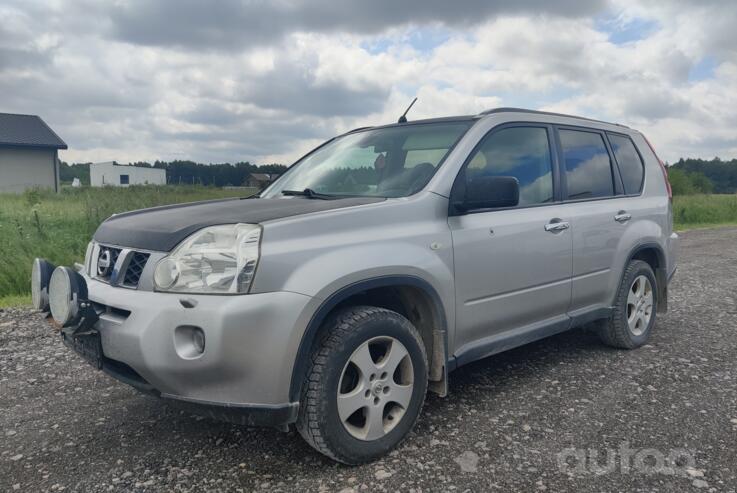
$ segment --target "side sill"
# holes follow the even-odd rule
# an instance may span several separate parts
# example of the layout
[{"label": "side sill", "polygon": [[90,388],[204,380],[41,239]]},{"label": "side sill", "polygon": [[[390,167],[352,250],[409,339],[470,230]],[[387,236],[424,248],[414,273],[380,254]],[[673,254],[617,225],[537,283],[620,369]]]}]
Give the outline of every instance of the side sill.
[{"label": "side sill", "polygon": [[449,364],[449,371],[464,365],[535,341],[556,334],[566,331],[571,327],[571,319],[567,316],[565,319],[541,326],[529,328],[525,327],[515,330],[510,334],[498,334],[480,340],[470,344],[464,349],[453,357]]},{"label": "side sill", "polygon": [[605,319],[611,316],[613,308],[607,307],[592,310],[545,325],[531,328],[525,327],[519,329],[508,335],[498,335],[479,340],[466,349],[450,358],[448,362],[448,371],[452,371],[463,365],[512,349],[555,335],[600,319]]}]

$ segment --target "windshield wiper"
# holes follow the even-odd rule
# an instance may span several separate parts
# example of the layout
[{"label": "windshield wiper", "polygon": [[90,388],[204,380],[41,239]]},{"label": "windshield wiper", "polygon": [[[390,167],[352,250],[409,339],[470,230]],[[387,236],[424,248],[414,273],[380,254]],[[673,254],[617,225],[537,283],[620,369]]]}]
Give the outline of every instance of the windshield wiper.
[{"label": "windshield wiper", "polygon": [[333,200],[342,197],[337,195],[324,194],[317,192],[310,188],[306,188],[303,190],[283,190],[281,193],[286,196],[303,196],[310,199]]}]

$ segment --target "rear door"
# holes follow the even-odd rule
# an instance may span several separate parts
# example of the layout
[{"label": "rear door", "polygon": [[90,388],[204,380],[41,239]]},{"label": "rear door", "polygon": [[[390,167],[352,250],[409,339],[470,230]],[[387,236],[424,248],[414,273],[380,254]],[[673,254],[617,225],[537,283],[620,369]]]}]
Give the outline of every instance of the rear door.
[{"label": "rear door", "polygon": [[613,268],[620,241],[632,217],[631,202],[625,194],[622,180],[612,154],[607,135],[602,131],[584,128],[560,126],[556,128],[561,155],[561,178],[567,215],[571,218],[573,247],[571,317],[577,316],[610,306],[614,295],[611,291],[612,282],[621,275],[620,269]]},{"label": "rear door", "polygon": [[453,241],[457,312],[455,353],[460,363],[479,358],[502,349],[516,336],[522,337],[539,328],[549,328],[557,323],[561,329],[569,327],[567,312],[571,294],[571,223],[566,211],[567,207],[559,202],[556,154],[552,145],[553,127],[545,124],[510,124],[494,129],[482,139],[458,175],[451,194],[451,202],[462,195],[466,183],[478,176],[513,176],[519,181],[521,201],[517,207],[492,210],[478,210],[448,217]]}]

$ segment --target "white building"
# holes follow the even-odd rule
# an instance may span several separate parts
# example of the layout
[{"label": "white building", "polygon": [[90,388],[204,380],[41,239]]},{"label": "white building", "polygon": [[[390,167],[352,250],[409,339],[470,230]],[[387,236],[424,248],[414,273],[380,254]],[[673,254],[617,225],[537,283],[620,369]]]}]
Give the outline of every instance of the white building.
[{"label": "white building", "polygon": [[166,170],[161,168],[143,167],[128,165],[123,165],[112,162],[104,162],[90,164],[90,180],[91,186],[121,186],[126,187],[130,185],[166,185]]}]

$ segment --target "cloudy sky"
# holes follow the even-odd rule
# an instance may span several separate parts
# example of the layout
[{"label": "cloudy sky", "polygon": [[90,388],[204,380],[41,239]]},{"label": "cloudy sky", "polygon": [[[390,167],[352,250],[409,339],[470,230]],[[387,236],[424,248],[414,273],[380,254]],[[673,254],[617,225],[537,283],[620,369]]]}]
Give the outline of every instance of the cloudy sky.
[{"label": "cloudy sky", "polygon": [[642,0],[472,0],[270,1],[120,0],[103,3],[95,0],[4,0],[0,5],[0,112],[40,114],[71,147],[60,156],[67,161],[194,159],[203,162],[288,162],[333,134],[356,127],[394,121],[416,94],[419,98],[409,118],[475,113],[497,106],[515,106],[572,113],[624,123],[644,131],[666,161],[682,156],[735,158],[737,149],[737,1]]}]

